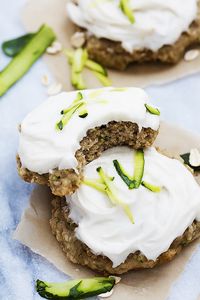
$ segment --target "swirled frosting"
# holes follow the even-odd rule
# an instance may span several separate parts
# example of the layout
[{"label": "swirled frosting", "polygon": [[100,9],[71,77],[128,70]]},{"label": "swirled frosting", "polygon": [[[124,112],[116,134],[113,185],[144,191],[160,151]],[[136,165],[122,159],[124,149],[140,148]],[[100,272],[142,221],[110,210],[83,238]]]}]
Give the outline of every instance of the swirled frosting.
[{"label": "swirled frosting", "polygon": [[74,168],[78,165],[75,157],[75,153],[80,147],[79,143],[86,134],[88,129],[103,125],[111,121],[130,121],[138,124],[139,128],[151,128],[155,130],[159,129],[159,116],[150,114],[145,108],[145,104],[149,102],[149,97],[142,89],[136,88],[126,88],[122,89],[108,88],[104,88],[96,90],[87,90],[81,91],[83,98],[87,105],[88,116],[85,118],[80,118],[78,113],[74,113],[68,123],[62,131],[56,130],[55,125],[62,118],[61,111],[69,107],[73,102],[77,96],[78,91],[68,92],[64,92],[58,95],[51,97],[44,102],[37,108],[27,115],[21,124],[21,129],[18,153],[23,167],[40,174],[47,173],[56,168],[61,169]]},{"label": "swirled frosting", "polygon": [[152,192],[143,186],[138,189],[129,190],[127,186],[118,175],[113,165],[113,160],[117,159],[129,174],[133,174],[134,168],[133,150],[125,147],[120,147],[105,151],[102,156],[86,166],[84,174],[86,178],[90,178],[99,179],[96,168],[101,166],[109,176],[114,176],[115,178],[113,182],[117,189],[118,198],[129,204],[136,224],[132,224],[120,206],[113,206],[105,194],[83,184],[70,198],[66,198],[70,206],[70,216],[78,225],[76,232],[76,237],[83,242],[96,254],[101,254],[109,258],[113,263],[113,268],[124,262],[129,254],[139,250],[149,259],[155,260],[162,253],[168,250],[171,244],[177,237],[182,235],[186,229],[195,219],[200,221],[200,188],[192,175],[182,163],[175,159],[171,159],[159,153],[153,147],[145,151],[145,164],[143,180],[162,188],[158,193]]},{"label": "swirled frosting", "polygon": [[161,0],[130,0],[130,4],[134,14],[135,19],[135,23],[131,24],[129,20],[119,7],[119,0],[78,0],[76,4],[71,1],[67,5],[67,13],[73,22],[79,26],[88,30],[89,33],[99,38],[106,38],[113,41],[118,41],[122,43],[123,48],[130,52],[134,50],[143,50],[144,48],[156,51],[164,45],[170,45],[175,43],[183,32],[187,31],[192,21],[196,19],[197,13],[197,0],[169,0],[165,1]]}]

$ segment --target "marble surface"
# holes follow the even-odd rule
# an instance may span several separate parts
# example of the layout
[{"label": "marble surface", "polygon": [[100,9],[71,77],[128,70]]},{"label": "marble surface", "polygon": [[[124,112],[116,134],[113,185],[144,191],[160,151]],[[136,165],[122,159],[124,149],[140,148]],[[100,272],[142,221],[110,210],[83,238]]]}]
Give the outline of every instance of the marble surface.
[{"label": "marble surface", "polygon": [[[32,300],[41,299],[34,291],[34,282],[37,278],[54,281],[64,280],[67,276],[60,272],[52,265],[43,258],[33,253],[27,248],[16,241],[12,240],[12,233],[20,219],[22,213],[28,203],[28,198],[34,186],[24,183],[19,179],[16,171],[15,156],[17,149],[18,140],[17,127],[20,121],[29,111],[43,101],[46,96],[46,90],[41,84],[41,77],[48,72],[46,67],[40,59],[25,77],[0,100],[0,183],[0,248],[1,252],[0,257],[0,300]],[[197,133],[200,132],[200,123],[199,119],[200,105],[200,73],[164,86],[152,86],[147,89],[154,99],[154,102],[162,109],[162,118]],[[200,295],[200,246],[195,254],[188,263],[183,274],[178,279],[172,288],[168,300],[196,300]],[[20,12],[26,0],[0,0],[0,43],[5,40],[19,35],[24,33],[24,29],[20,21]],[[0,68],[3,68],[9,60],[0,50]]]}]

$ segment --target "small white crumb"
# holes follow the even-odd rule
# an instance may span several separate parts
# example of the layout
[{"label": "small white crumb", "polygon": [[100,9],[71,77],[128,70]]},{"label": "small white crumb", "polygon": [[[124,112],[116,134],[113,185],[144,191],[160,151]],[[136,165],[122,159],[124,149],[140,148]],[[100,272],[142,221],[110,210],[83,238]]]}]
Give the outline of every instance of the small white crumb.
[{"label": "small white crumb", "polygon": [[200,165],[200,153],[198,149],[195,148],[190,150],[189,162],[191,166],[195,167],[199,167]]},{"label": "small white crumb", "polygon": [[62,48],[62,46],[60,42],[56,41],[54,42],[53,42],[51,46],[47,48],[46,52],[49,54],[56,54],[60,52],[61,52]]},{"label": "small white crumb", "polygon": [[85,42],[85,34],[82,32],[77,32],[73,34],[70,40],[71,44],[74,48],[79,48],[83,46]]},{"label": "small white crumb", "polygon": [[55,95],[61,92],[62,88],[62,84],[60,83],[52,83],[54,84],[50,85],[47,91],[47,94],[50,96]]},{"label": "small white crumb", "polygon": [[115,280],[115,284],[117,284],[121,281],[121,277],[117,276],[108,276],[114,278]]},{"label": "small white crumb", "polygon": [[44,86],[48,86],[50,82],[49,79],[48,75],[43,75],[43,76],[41,80],[41,81]]},{"label": "small white crumb", "polygon": [[200,52],[198,49],[192,49],[194,50],[190,50],[186,52],[184,57],[185,61],[189,61],[187,62],[195,60],[198,56],[199,56]]},{"label": "small white crumb", "polygon": [[78,272],[81,270],[77,268],[76,267],[75,271]]},{"label": "small white crumb", "polygon": [[114,289],[113,288],[110,292],[104,293],[97,296],[101,299],[102,298],[106,298],[110,297],[113,293]]}]

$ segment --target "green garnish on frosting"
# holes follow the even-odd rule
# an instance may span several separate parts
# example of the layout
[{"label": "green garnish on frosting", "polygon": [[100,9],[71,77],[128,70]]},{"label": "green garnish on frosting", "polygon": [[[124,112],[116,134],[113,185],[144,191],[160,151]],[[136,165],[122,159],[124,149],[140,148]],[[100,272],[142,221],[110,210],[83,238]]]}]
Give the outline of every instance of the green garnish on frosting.
[{"label": "green garnish on frosting", "polygon": [[137,150],[135,154],[134,162],[135,164],[133,180],[135,184],[135,188],[139,188],[140,184],[141,184],[144,172],[144,167],[145,163],[144,156],[144,151],[142,150]]},{"label": "green garnish on frosting", "polygon": [[133,225],[134,223],[134,221],[132,213],[130,207],[120,199],[118,198],[116,189],[113,183],[114,177],[111,177],[107,175],[104,171],[102,167],[98,167],[97,170],[98,173],[100,178],[95,180],[93,179],[84,179],[83,184],[84,184],[93,188],[97,190],[106,194],[112,203],[113,205],[117,205],[121,206]]},{"label": "green garnish on frosting", "polygon": [[82,118],[86,118],[88,116],[88,112],[86,106],[86,104],[83,104],[83,105],[79,111],[79,117]]},{"label": "green garnish on frosting", "polygon": [[160,114],[160,112],[158,108],[155,108],[147,104],[145,104],[145,106],[148,112],[152,114],[157,115],[159,116]]},{"label": "green garnish on frosting", "polygon": [[161,187],[153,185],[147,182],[143,181],[142,182],[141,184],[148,189],[153,192],[157,193],[161,191]]},{"label": "green garnish on frosting", "polygon": [[134,224],[134,221],[132,213],[130,207],[120,199],[118,197],[116,193],[115,186],[114,186],[112,181],[108,175],[106,174],[102,168],[103,167],[99,167],[98,169],[97,167],[97,171],[102,181],[105,186],[105,191],[111,202],[115,205],[120,205],[123,209],[126,214],[132,223]]},{"label": "green garnish on frosting", "polygon": [[80,107],[84,102],[81,102],[77,104],[72,106],[71,107],[67,113],[63,114],[63,116],[61,120],[56,124],[56,128],[60,130],[63,130],[64,126],[66,126],[73,115]]},{"label": "green garnish on frosting", "polygon": [[134,180],[133,182],[133,178],[130,177],[126,172],[122,166],[118,161],[119,160],[114,160],[113,163],[116,170],[118,174],[126,184],[129,188],[130,189],[134,189],[135,185]]},{"label": "green garnish on frosting", "polygon": [[107,70],[97,63],[92,60],[88,59],[88,55],[87,50],[82,48],[79,48],[75,50],[75,51],[67,49],[64,50],[64,53],[68,59],[69,64],[72,66],[71,82],[73,86],[77,89],[85,89],[86,87],[83,79],[82,72],[84,68],[85,67],[92,71],[93,73],[103,85],[104,86],[111,86],[112,83],[108,77]]},{"label": "green garnish on frosting", "polygon": [[132,24],[135,23],[135,19],[132,8],[131,8],[130,4],[130,0],[120,0],[120,5],[119,3],[120,8],[125,15],[127,16],[129,20]]},{"label": "green garnish on frosting", "polygon": [[83,184],[84,184],[93,188],[101,192],[106,192],[106,188],[105,184],[102,183],[97,181],[97,180],[90,179],[89,181],[89,179],[85,179],[83,182]]},{"label": "green garnish on frosting", "polygon": [[127,88],[113,88],[113,89],[109,91],[113,92],[123,92],[127,90]]},{"label": "green garnish on frosting", "polygon": [[130,189],[138,189],[142,181],[144,170],[144,154],[143,150],[137,150],[135,154],[135,159],[134,157],[135,165],[134,173],[133,177],[127,174],[127,173],[121,165],[117,160],[114,160],[113,163],[118,174]]},{"label": "green garnish on frosting", "polygon": [[76,99],[73,101],[72,105],[71,105],[66,109],[61,111],[61,114],[66,114],[71,108],[71,107],[80,102],[83,98],[83,96],[81,92],[78,92],[77,95]]},{"label": "green garnish on frosting", "polygon": [[145,187],[153,192],[159,192],[161,191],[161,187],[153,185],[145,181],[142,181],[144,172],[144,164],[145,166],[144,154],[143,150],[137,150],[135,154],[134,161],[135,162],[134,175],[132,176],[129,175],[118,161],[116,160],[113,161],[114,166],[118,174],[128,187],[130,189],[135,189],[139,188],[141,184]]},{"label": "green garnish on frosting", "polygon": [[59,130],[63,130],[64,126],[66,126],[73,115],[76,111],[79,111],[79,117],[84,118],[88,115],[88,113],[86,107],[86,103],[83,99],[83,96],[81,92],[78,92],[77,95],[76,99],[73,102],[68,108],[63,110],[60,112],[63,116],[60,121],[59,120],[56,124],[56,129]]}]

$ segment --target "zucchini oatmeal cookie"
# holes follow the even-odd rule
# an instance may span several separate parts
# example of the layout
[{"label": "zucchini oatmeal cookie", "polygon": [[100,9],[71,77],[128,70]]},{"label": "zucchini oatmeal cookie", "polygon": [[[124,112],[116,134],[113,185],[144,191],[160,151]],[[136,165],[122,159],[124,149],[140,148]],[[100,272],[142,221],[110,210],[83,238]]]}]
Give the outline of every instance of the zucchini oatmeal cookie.
[{"label": "zucchini oatmeal cookie", "polygon": [[103,89],[64,93],[50,98],[29,114],[21,124],[19,149],[17,158],[18,170],[20,176],[26,181],[49,185],[54,195],[62,196],[73,193],[79,186],[81,182],[83,169],[85,165],[101,155],[102,152],[110,148],[121,145],[125,145],[136,149],[148,147],[152,145],[158,133],[159,125],[159,110],[149,105],[148,106],[149,98],[143,90],[136,88],[103,88]]},{"label": "zucchini oatmeal cookie", "polygon": [[185,1],[179,0],[172,1],[152,0],[148,1],[142,0],[135,1],[130,1],[130,5],[134,18],[133,24],[120,8],[118,0],[97,2],[94,6],[95,0],[80,0],[73,4],[71,0],[67,5],[67,12],[72,21],[79,27],[78,31],[83,31],[85,34],[85,44],[89,54],[90,58],[107,67],[122,70],[132,63],[155,62],[174,64],[178,62],[183,56],[186,49],[200,42],[200,0]]},{"label": "zucchini oatmeal cookie", "polygon": [[[141,168],[141,161],[133,161],[133,151],[137,157],[138,152],[125,147],[120,147],[105,151],[101,157],[89,164],[85,168],[83,185],[71,196],[64,198],[55,198],[52,202],[52,216],[50,222],[52,231],[59,243],[66,256],[71,262],[85,266],[102,273],[119,275],[128,271],[146,268],[152,268],[160,264],[171,261],[186,246],[200,236],[200,189],[193,176],[179,160],[169,158],[158,152],[153,148],[145,149],[143,157],[145,164],[138,188],[130,189],[122,178],[112,162],[117,160],[121,166],[121,170],[126,170],[126,175],[133,173],[133,169]],[[108,185],[114,196],[122,201],[114,203],[110,200],[114,199],[101,191],[97,171],[100,167],[107,179],[111,178],[112,186]],[[124,202],[129,206],[129,212],[125,209]],[[133,218],[131,222],[130,210]]]}]

